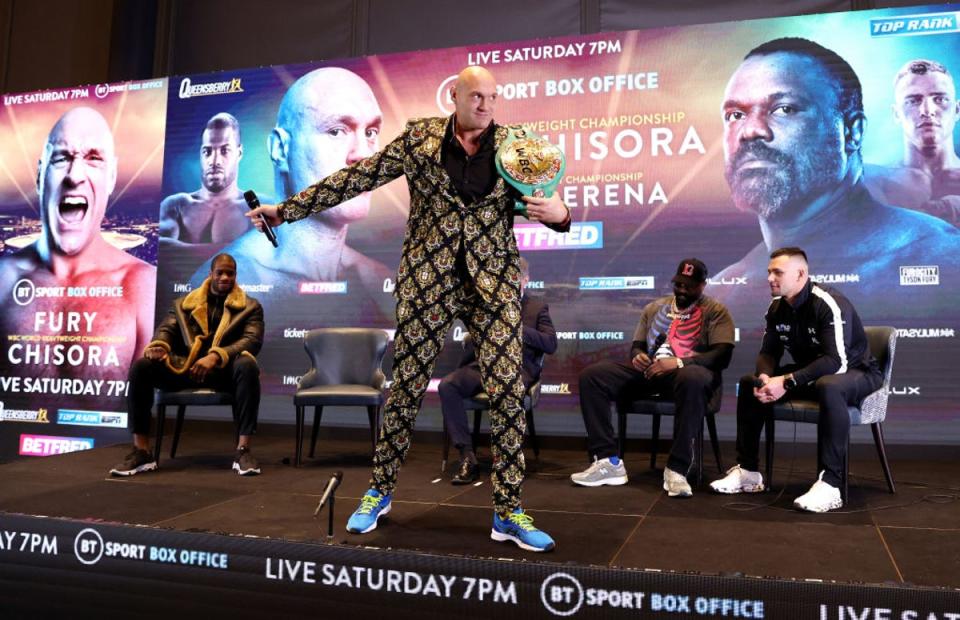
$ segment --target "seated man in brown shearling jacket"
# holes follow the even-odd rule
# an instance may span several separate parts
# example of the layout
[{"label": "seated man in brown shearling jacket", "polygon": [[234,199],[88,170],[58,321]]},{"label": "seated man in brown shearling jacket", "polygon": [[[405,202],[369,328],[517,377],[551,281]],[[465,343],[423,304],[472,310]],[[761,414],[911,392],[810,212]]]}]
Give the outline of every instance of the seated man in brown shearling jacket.
[{"label": "seated man in brown shearling jacket", "polygon": [[260,399],[259,368],[254,357],[261,349],[264,331],[263,311],[260,303],[236,285],[236,261],[229,254],[221,254],[212,259],[210,275],[199,288],[176,300],[166,319],[157,327],[154,338],[145,349],[142,358],[134,362],[129,374],[128,411],[132,427],[134,448],[125,461],[110,470],[112,475],[127,476],[156,469],[157,464],[149,448],[149,435],[154,389],[173,390],[201,387],[230,392],[234,395],[233,416],[240,432],[233,468],[240,475],[260,474],[259,465],[249,450],[250,436],[255,432]]}]

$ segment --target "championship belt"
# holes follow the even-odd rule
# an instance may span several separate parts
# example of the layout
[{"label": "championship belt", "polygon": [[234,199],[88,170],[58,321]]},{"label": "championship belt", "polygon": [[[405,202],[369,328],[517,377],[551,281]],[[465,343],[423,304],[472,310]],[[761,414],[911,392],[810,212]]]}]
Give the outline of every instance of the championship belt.
[{"label": "championship belt", "polygon": [[[497,171],[505,181],[524,195],[540,197],[551,197],[565,172],[565,158],[563,152],[543,138],[528,130],[507,127],[508,133],[498,150],[495,159],[495,164]],[[526,203],[521,200],[516,200],[514,208],[516,214],[527,216]]]}]

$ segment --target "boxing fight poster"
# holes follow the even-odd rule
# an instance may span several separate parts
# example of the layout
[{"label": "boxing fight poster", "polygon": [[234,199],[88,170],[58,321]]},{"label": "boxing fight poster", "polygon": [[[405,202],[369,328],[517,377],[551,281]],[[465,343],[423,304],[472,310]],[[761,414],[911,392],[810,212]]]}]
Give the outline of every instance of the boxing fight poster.
[{"label": "boxing fight poster", "polygon": [[[697,256],[707,264],[711,276],[705,293],[728,305],[738,328],[738,345],[725,381],[730,407],[739,375],[752,370],[770,294],[765,275],[770,252],[777,247],[796,244],[808,252],[813,280],[837,288],[851,299],[866,324],[890,324],[900,329],[893,402],[912,419],[942,420],[958,373],[945,356],[960,316],[948,292],[958,279],[960,164],[953,147],[957,106],[952,65],[958,45],[954,12],[940,8],[846,13],[482,45],[376,56],[325,63],[172,78],[169,99],[158,309],[204,281],[212,254],[224,250],[238,258],[238,281],[265,306],[268,335],[262,355],[268,392],[289,395],[309,363],[300,343],[306,330],[324,326],[393,326],[393,275],[399,260],[408,205],[405,181],[392,182],[341,207],[277,229],[279,249],[237,216],[246,209],[241,191],[254,188],[263,203],[275,203],[381,147],[400,133],[407,118],[451,115],[450,85],[464,65],[484,64],[498,79],[497,123],[523,125],[562,148],[567,168],[559,190],[573,214],[573,229],[564,235],[518,217],[514,228],[520,252],[531,264],[528,293],[547,299],[561,348],[545,362],[542,408],[569,414],[569,432],[578,430],[577,375],[589,363],[609,357],[626,359],[642,306],[672,291],[670,280],[680,259]],[[434,383],[457,363],[462,328],[454,327],[434,373]],[[923,154],[941,148],[945,164],[934,171]],[[223,142],[231,144],[218,164],[203,155]],[[230,207],[216,208],[214,196],[229,195]],[[918,92],[944,92],[916,103]]]},{"label": "boxing fight poster", "polygon": [[[808,253],[812,280],[838,290],[851,300],[865,324],[898,327],[887,441],[960,441],[954,404],[960,374],[951,354],[960,322],[954,292],[960,267],[960,160],[956,151],[957,8],[944,4],[489,44],[169,78],[169,89],[112,92],[95,106],[115,137],[120,172],[107,208],[106,227],[128,211],[156,234],[139,233],[147,241],[127,253],[149,262],[157,255],[156,306],[164,314],[176,298],[204,284],[212,256],[225,251],[238,260],[237,282],[265,306],[266,336],[259,360],[266,394],[260,419],[289,419],[298,379],[310,366],[302,344],[306,330],[326,326],[394,327],[394,285],[409,209],[406,181],[396,180],[336,208],[277,228],[277,249],[243,217],[250,189],[265,204],[277,203],[400,136],[408,118],[450,116],[453,104],[448,93],[457,73],[467,65],[482,64],[494,73],[500,88],[494,118],[500,124],[518,124],[550,140],[566,153],[566,170],[558,190],[574,217],[568,234],[517,217],[513,230],[522,256],[530,262],[529,293],[548,303],[560,348],[544,362],[541,433],[582,434],[576,378],[587,365],[602,359],[626,359],[643,306],[672,293],[671,280],[680,261],[693,256],[705,262],[710,273],[705,293],[729,306],[738,331],[733,361],[725,373],[724,437],[733,438],[737,378],[753,370],[771,292],[766,281],[769,252],[781,246],[799,246]],[[36,160],[58,119],[75,104],[72,100],[14,103],[5,95],[2,140],[4,175],[0,187],[4,220],[4,300],[18,319],[4,328],[4,378],[27,363],[11,361],[9,336],[81,336],[106,322],[99,305],[78,304],[70,316],[26,309],[13,298],[24,270],[7,238],[40,231]],[[464,329],[456,323],[434,370],[432,389],[458,363]],[[86,217],[81,197],[64,191],[56,213],[70,234],[73,218]],[[167,101],[141,108],[137,96],[161,96]],[[148,137],[143,122],[162,131],[166,112],[166,137]],[[44,359],[11,354],[54,373]],[[120,410],[105,405],[73,405],[78,410]],[[143,111],[128,134],[133,108]],[[427,393],[427,408],[437,406],[436,394]]]},{"label": "boxing fight poster", "polygon": [[310,366],[302,343],[307,330],[317,327],[344,326],[392,328],[394,311],[392,285],[405,223],[407,200],[405,183],[397,182],[292,226],[277,227],[277,248],[243,216],[249,208],[243,194],[251,190],[262,204],[275,204],[341,168],[374,153],[403,128],[405,109],[392,109],[376,73],[383,69],[372,59],[363,58],[328,66],[300,65],[171,78],[162,200],[160,204],[160,276],[157,297],[157,312],[166,312],[173,300],[202,285],[209,274],[212,256],[227,252],[237,261],[237,284],[262,304],[265,318],[265,343],[258,357],[265,394],[292,395],[299,378]]},{"label": "boxing fight poster", "polygon": [[127,375],[131,362],[140,354],[153,333],[157,251],[157,215],[163,158],[166,79],[3,95],[0,127],[0,308],[0,455],[44,456],[127,440]]}]

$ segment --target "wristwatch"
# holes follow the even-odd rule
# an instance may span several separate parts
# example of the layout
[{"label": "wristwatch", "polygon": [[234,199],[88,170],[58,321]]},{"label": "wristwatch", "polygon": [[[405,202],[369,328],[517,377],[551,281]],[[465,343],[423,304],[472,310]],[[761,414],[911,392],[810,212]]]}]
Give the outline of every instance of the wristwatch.
[{"label": "wristwatch", "polygon": [[791,390],[797,388],[797,383],[791,373],[785,376],[783,381],[783,385],[786,390]]},{"label": "wristwatch", "polygon": [[684,367],[684,363],[682,359],[678,357],[676,357],[677,363],[677,369],[681,369]]}]

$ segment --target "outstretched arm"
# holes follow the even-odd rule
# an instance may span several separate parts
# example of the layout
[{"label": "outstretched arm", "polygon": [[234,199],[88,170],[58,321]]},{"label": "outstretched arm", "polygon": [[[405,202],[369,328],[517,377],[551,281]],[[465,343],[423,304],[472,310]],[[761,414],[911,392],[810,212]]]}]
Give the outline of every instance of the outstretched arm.
[{"label": "outstretched arm", "polygon": [[271,226],[277,226],[285,222],[293,222],[336,206],[353,198],[362,193],[374,190],[403,174],[403,144],[405,137],[404,133],[378,152],[371,156],[328,176],[277,205],[264,205],[244,213],[261,232],[264,227],[258,216],[262,215]]}]

